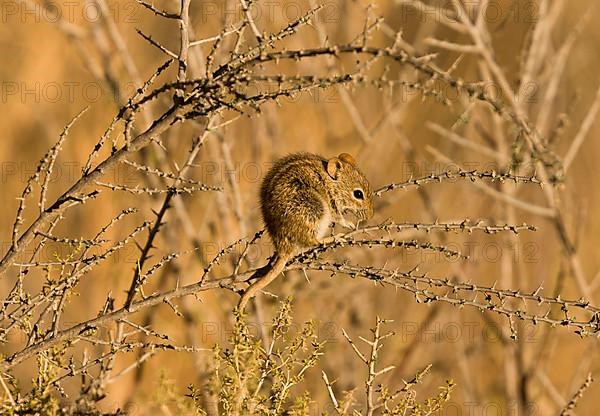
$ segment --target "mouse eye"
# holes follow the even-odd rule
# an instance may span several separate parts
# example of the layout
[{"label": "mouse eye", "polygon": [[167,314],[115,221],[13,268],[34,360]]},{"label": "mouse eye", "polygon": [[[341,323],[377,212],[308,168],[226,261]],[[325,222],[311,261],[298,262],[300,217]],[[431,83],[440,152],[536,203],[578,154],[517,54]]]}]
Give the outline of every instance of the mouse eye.
[{"label": "mouse eye", "polygon": [[357,199],[362,200],[364,199],[364,195],[362,190],[360,189],[355,189],[353,192],[354,197]]}]

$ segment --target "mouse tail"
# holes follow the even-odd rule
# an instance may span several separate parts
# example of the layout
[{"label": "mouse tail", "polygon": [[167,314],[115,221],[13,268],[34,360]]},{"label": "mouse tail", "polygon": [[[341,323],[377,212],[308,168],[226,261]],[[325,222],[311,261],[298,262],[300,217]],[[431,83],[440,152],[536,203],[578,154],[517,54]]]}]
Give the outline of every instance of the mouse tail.
[{"label": "mouse tail", "polygon": [[[278,256],[276,260],[272,264],[270,268],[264,276],[258,278],[258,280],[248,287],[240,299],[237,307],[240,312],[243,312],[249,300],[255,296],[260,291],[270,284],[274,280],[284,271],[287,262],[287,258]],[[261,269],[256,273],[260,275],[263,273],[260,273]]]}]

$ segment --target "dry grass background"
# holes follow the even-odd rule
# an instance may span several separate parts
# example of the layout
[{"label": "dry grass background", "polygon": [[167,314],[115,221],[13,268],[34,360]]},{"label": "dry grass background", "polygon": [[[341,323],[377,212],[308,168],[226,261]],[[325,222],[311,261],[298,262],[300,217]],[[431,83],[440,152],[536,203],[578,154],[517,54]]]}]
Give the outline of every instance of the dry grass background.
[{"label": "dry grass background", "polygon": [[[170,253],[200,247],[157,273],[144,289],[146,294],[196,282],[207,264],[219,251],[240,238],[250,237],[261,228],[257,196],[260,177],[276,157],[299,150],[331,156],[343,151],[353,153],[375,188],[459,166],[468,169],[504,171],[513,158],[532,159],[514,125],[491,113],[483,103],[469,103],[466,94],[446,105],[414,92],[358,85],[347,89],[337,86],[264,105],[260,114],[251,111],[207,135],[190,176],[201,182],[225,188],[224,192],[203,192],[177,197],[156,240],[151,263]],[[282,297],[293,294],[295,323],[315,319],[320,338],[329,340],[319,366],[335,383],[336,392],[364,389],[365,370],[342,335],[342,327],[354,338],[368,336],[377,316],[395,321],[386,327],[396,332],[381,351],[379,362],[397,367],[381,379],[393,391],[429,363],[433,366],[420,391],[430,396],[450,377],[456,384],[446,414],[558,414],[587,376],[598,371],[598,337],[579,337],[570,329],[518,321],[513,324],[519,336],[513,342],[506,319],[471,307],[458,308],[443,302],[417,303],[413,294],[364,279],[323,273],[290,271],[268,290]],[[63,127],[85,106],[91,107],[72,128],[58,159],[47,200],[52,202],[76,180],[87,157],[119,107],[105,80],[109,79],[129,94],[133,84],[150,76],[166,57],[136,33],[136,27],[175,53],[179,47],[178,23],[162,19],[135,2],[109,2],[111,30],[80,15],[90,2],[73,2],[73,19],[61,25],[22,11],[34,3],[4,3],[0,35],[0,79],[2,83],[0,161],[3,204],[0,217],[2,253],[8,252],[19,197],[38,160],[56,141]],[[372,248],[344,249],[326,257],[406,271],[417,265],[432,276],[530,292],[542,285],[547,296],[578,299],[584,296],[573,271],[573,255],[587,284],[587,300],[597,306],[600,264],[597,254],[600,219],[594,214],[600,206],[598,125],[592,112],[590,128],[560,184],[548,185],[576,254],[567,256],[554,219],[532,212],[531,206],[552,207],[543,190],[534,185],[460,180],[394,191],[378,201],[373,225],[391,218],[396,222],[426,223],[482,219],[489,223],[532,224],[539,230],[511,234],[406,232],[402,238],[445,244],[472,256],[462,262],[424,251]],[[523,64],[531,52],[544,55],[517,103],[532,124],[544,113],[548,121],[538,128],[543,138],[552,138],[548,147],[564,158],[597,100],[600,30],[596,23],[600,13],[593,0],[513,1],[492,2],[502,16],[485,20],[494,61],[513,89],[521,80]],[[417,2],[379,1],[369,10],[365,1],[324,2],[320,22],[305,27],[283,43],[288,50],[321,46],[323,33],[331,44],[346,43],[362,32],[368,13],[383,17],[385,24],[370,40],[379,46],[392,43],[387,33],[401,30],[412,55],[436,53],[435,64],[446,70],[462,55],[451,75],[469,81],[498,80],[478,53],[435,47],[429,39],[472,45],[471,35],[451,29],[442,11],[452,9],[447,1],[425,1],[434,10],[424,14]],[[167,407],[154,404],[162,372],[181,396],[191,382],[201,387],[209,372],[212,352],[160,352],[109,385],[100,407],[108,409],[131,402],[129,413],[168,414]],[[186,313],[180,319],[167,304],[149,309],[153,330],[169,335],[176,344],[210,349],[215,343],[226,344],[233,324],[232,308],[238,297],[224,288],[173,301]],[[87,275],[69,298],[61,321],[61,330],[98,315],[110,291],[117,305],[123,304],[140,251],[130,244]],[[55,230],[54,235],[90,238],[124,207],[137,207],[140,211],[119,223],[107,236],[112,239],[123,238],[161,206],[163,198],[104,190],[97,198],[70,210]],[[165,170],[182,166],[193,138],[201,133],[201,122],[190,121],[169,129],[161,138],[167,150],[166,162],[155,144],[148,147],[135,160]],[[219,34],[224,1],[192,1],[189,17],[195,40]],[[308,11],[312,2],[279,0],[257,6],[262,14],[255,22],[262,31],[276,31],[297,16],[295,10]],[[280,72],[327,75],[328,68],[352,71],[355,56],[278,63]],[[420,81],[422,76],[412,68],[381,60],[368,69],[367,75],[377,79],[387,65],[389,79]],[[263,294],[248,319],[257,336],[268,326],[278,304]],[[321,410],[330,401],[319,369],[311,369],[298,391],[308,389]],[[148,186],[141,175],[123,164],[106,174],[107,182]],[[597,384],[592,384],[572,414],[592,414],[597,408]],[[26,391],[36,369],[32,359],[10,371]],[[249,266],[262,266],[271,252],[265,239],[251,254]],[[12,289],[19,268],[11,267],[0,282],[3,297]],[[24,346],[20,335],[10,336],[1,349],[6,357]],[[67,255],[71,248],[48,243],[41,258]],[[113,374],[129,366],[138,354],[117,354]],[[39,289],[44,272],[34,271],[24,286],[33,292]],[[203,57],[191,56],[199,62],[189,66],[188,78],[202,77]],[[545,101],[555,73],[564,66],[554,99]],[[231,273],[232,263],[226,260],[213,271],[218,277]],[[155,6],[176,13],[180,2],[160,1]],[[76,397],[80,379],[65,381],[65,390]],[[442,81],[425,85],[440,88],[446,99],[455,97]],[[25,226],[37,216],[35,197],[25,217]],[[528,53],[527,48],[539,24],[545,28]],[[524,207],[505,201],[500,193],[526,202]],[[159,79],[176,79],[176,65]],[[110,34],[116,30],[122,36],[124,51]],[[80,361],[83,348],[76,344],[72,353]],[[527,176],[540,171],[538,167],[518,172]],[[448,130],[467,140],[449,140]],[[87,345],[92,356],[99,346]],[[141,74],[133,80],[132,66]],[[134,315],[141,324],[144,312]],[[248,29],[246,41],[254,42]],[[100,154],[109,155],[109,145]]]}]

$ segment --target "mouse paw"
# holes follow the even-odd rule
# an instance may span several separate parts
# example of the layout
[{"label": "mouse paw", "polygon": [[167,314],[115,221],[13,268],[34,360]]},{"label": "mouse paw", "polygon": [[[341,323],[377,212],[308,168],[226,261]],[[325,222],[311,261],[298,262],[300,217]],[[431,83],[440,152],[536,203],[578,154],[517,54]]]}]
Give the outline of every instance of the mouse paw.
[{"label": "mouse paw", "polygon": [[339,225],[350,230],[355,230],[357,226],[357,224],[355,224],[352,222],[344,218],[340,218],[337,222]]}]

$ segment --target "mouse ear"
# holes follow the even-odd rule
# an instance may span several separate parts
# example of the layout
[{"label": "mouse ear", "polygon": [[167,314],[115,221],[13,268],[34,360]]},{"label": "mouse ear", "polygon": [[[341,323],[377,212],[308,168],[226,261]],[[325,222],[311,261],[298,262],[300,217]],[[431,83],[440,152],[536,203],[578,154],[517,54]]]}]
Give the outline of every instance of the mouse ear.
[{"label": "mouse ear", "polygon": [[333,158],[328,159],[326,168],[327,172],[332,179],[336,180],[342,167],[340,159],[337,157],[333,157]]},{"label": "mouse ear", "polygon": [[356,166],[356,162],[353,156],[347,153],[342,153],[337,157],[341,160],[352,165],[352,166]]}]

